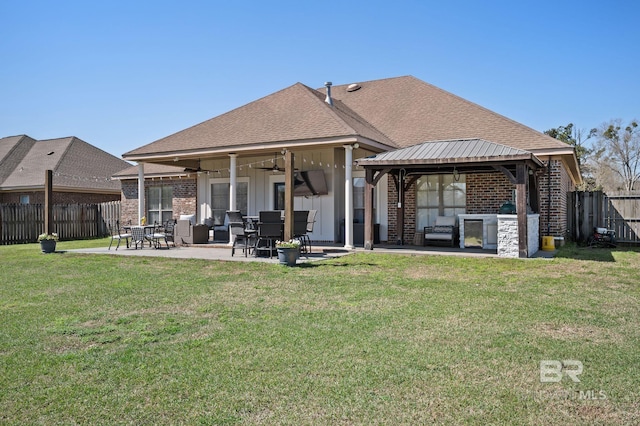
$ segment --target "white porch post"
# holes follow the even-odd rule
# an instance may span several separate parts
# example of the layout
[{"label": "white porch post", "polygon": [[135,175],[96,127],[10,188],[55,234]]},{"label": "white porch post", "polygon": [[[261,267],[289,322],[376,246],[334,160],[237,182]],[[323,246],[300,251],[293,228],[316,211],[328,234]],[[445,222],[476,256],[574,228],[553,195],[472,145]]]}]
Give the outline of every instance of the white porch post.
[{"label": "white porch post", "polygon": [[144,179],[144,163],[138,163],[138,224],[141,225],[142,223],[142,219],[145,215],[145,202]]},{"label": "white porch post", "polygon": [[[233,153],[229,153],[230,161],[230,166],[229,199],[229,210],[236,210],[236,199],[237,177],[236,169],[237,161],[237,154]],[[233,238],[230,231],[229,233],[229,244],[232,245],[233,243]]]},{"label": "white porch post", "polygon": [[342,145],[345,149],[345,229],[344,233],[345,239],[344,249],[354,249],[353,240],[353,197],[352,193],[353,185],[352,169],[353,157],[353,145]]}]

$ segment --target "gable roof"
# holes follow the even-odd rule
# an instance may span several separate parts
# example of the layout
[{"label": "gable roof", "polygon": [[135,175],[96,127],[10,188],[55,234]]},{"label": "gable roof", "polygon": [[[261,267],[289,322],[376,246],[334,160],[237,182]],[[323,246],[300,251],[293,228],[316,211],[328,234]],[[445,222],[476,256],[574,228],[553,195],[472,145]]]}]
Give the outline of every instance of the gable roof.
[{"label": "gable roof", "polygon": [[175,159],[198,158],[240,151],[262,151],[269,149],[330,143],[336,144],[358,142],[375,152],[410,146],[426,142],[459,139],[481,139],[541,155],[560,156],[565,164],[573,181],[577,183],[582,180],[573,147],[517,122],[420,80],[412,76],[405,76],[358,83],[358,90],[350,90],[348,84],[332,86],[333,108],[324,102],[324,89],[315,90],[299,83],[194,126],[128,152],[122,157],[133,161],[169,163]]},{"label": "gable roof", "polygon": [[53,170],[53,186],[55,190],[111,192],[120,192],[120,183],[111,180],[111,175],[130,166],[130,164],[75,137],[70,137],[38,141],[24,135],[0,138],[0,190],[32,190],[44,188],[45,170]]},{"label": "gable roof", "polygon": [[480,139],[467,139],[461,140],[431,141],[396,150],[386,152],[355,160],[360,166],[390,166],[423,165],[464,164],[477,163],[493,163],[509,161],[519,161],[528,160],[542,167],[542,163],[530,152]]},{"label": "gable roof", "polygon": [[570,146],[524,125],[411,76],[399,77],[358,83],[360,89],[348,92],[349,84],[332,86],[332,96],[342,102],[390,138],[401,148],[429,141],[479,138],[531,152],[553,150],[573,151]]},{"label": "gable roof", "polygon": [[122,156],[133,160],[137,158],[157,154],[166,155],[187,154],[204,150],[214,151],[218,148],[229,149],[236,147],[255,146],[262,149],[265,144],[274,143],[312,141],[345,137],[363,137],[390,147],[396,146],[390,139],[345,105],[341,103],[334,104],[333,108],[324,102],[322,94],[300,83],[297,83],[287,88],[196,125],[126,153]]}]

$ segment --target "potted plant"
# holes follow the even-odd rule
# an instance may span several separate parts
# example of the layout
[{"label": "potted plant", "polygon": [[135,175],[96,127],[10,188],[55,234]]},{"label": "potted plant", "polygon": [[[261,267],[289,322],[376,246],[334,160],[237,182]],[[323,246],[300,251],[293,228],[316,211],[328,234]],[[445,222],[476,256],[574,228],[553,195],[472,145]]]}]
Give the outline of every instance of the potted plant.
[{"label": "potted plant", "polygon": [[300,241],[296,239],[293,239],[288,241],[276,241],[276,247],[280,264],[291,266],[295,266],[300,253]]},{"label": "potted plant", "polygon": [[50,253],[55,252],[56,246],[58,239],[58,233],[43,233],[38,236],[38,242],[40,242],[42,253]]}]

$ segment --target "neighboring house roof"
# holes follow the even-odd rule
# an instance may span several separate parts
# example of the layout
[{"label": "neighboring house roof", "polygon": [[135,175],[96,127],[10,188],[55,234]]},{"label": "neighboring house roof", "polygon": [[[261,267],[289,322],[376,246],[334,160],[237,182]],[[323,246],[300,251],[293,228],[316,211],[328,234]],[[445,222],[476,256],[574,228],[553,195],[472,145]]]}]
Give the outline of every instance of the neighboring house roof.
[{"label": "neighboring house roof", "polygon": [[[186,171],[184,167],[168,166],[168,165],[149,163],[143,163],[144,174],[146,178],[165,177],[186,176],[190,173]],[[132,166],[113,175],[113,179],[121,180],[136,179],[138,178],[138,166]]]},{"label": "neighboring house roof", "polygon": [[359,166],[368,166],[440,165],[453,164],[492,163],[511,161],[531,160],[539,166],[543,166],[531,152],[479,139],[464,139],[461,140],[431,141],[401,149],[385,152],[369,157],[356,160]]},{"label": "neighboring house roof", "polygon": [[38,190],[44,188],[46,170],[53,170],[53,189],[59,191],[120,193],[120,183],[110,180],[113,174],[130,166],[130,164],[75,137],[70,137],[38,141],[24,135],[0,138],[0,190]]},{"label": "neighboring house roof", "polygon": [[236,109],[174,134],[126,153],[122,156],[134,160],[139,156],[146,157],[156,154],[167,155],[187,154],[202,151],[215,152],[217,147],[227,150],[231,147],[254,146],[261,149],[267,144],[289,142],[314,141],[347,137],[363,137],[390,147],[397,146],[392,141],[339,101],[333,108],[324,102],[324,95],[300,83],[296,84]]}]

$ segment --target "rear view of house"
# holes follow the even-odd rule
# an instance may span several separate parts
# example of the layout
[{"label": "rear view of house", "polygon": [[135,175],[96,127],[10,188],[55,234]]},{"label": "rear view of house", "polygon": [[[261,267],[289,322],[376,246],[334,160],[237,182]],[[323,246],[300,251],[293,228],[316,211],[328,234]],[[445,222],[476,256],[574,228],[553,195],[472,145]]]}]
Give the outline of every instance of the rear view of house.
[{"label": "rear view of house", "polygon": [[[582,181],[573,147],[411,76],[332,86],[331,82],[318,90],[299,83],[194,126],[123,154],[126,160],[138,162],[138,175],[121,176],[123,211],[129,212],[131,221],[150,213],[162,218],[195,213],[202,224],[230,209],[254,216],[261,210],[284,210],[284,152],[293,152],[295,173],[313,175],[322,182],[322,192],[299,192],[294,201],[295,210],[317,210],[316,224],[310,238],[316,241],[343,242],[346,247],[365,244],[366,240],[407,244],[419,242],[425,228],[434,224],[439,216],[453,216],[458,221],[470,215],[497,215],[507,202],[520,206],[518,225],[536,233],[523,232],[521,239],[538,239],[540,235],[564,235],[566,231],[566,193]],[[150,164],[173,167],[173,175],[155,176],[146,173]],[[528,244],[520,246],[521,255],[531,255]],[[374,222],[364,232],[367,220]],[[487,232],[494,232],[492,223]]]}]

